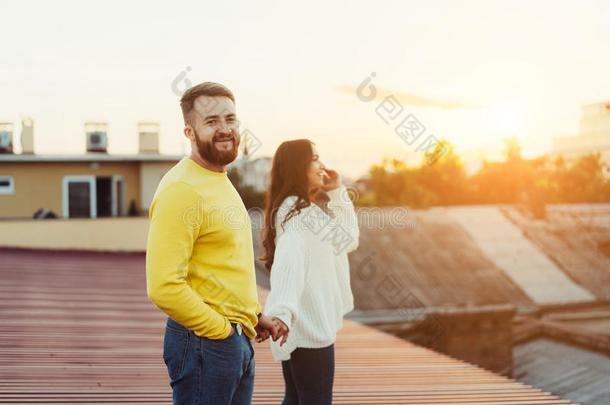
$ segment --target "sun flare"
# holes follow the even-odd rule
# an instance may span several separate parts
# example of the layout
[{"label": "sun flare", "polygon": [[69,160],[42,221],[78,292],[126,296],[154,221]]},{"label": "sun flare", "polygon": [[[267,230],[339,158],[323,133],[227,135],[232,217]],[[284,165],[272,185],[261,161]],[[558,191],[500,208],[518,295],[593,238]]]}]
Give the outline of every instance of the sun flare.
[{"label": "sun flare", "polygon": [[489,107],[482,109],[482,131],[485,137],[498,140],[521,135],[527,126],[527,106],[524,101],[516,99],[505,99],[490,105]]}]

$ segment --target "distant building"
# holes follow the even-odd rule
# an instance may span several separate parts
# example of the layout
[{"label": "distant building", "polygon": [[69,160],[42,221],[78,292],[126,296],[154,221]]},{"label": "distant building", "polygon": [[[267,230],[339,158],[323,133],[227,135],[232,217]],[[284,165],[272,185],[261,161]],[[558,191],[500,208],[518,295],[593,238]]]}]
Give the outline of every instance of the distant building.
[{"label": "distant building", "polygon": [[142,123],[138,124],[139,138],[139,153],[134,155],[111,155],[107,153],[107,132],[105,123],[86,123],[87,153],[79,155],[35,155],[33,148],[33,122],[25,122],[22,134],[23,154],[12,153],[12,126],[3,125],[2,143],[7,147],[0,151],[0,218],[31,218],[38,209],[50,210],[58,216],[66,218],[92,218],[125,216],[131,211],[146,213],[161,177],[182,157],[162,155],[158,153],[158,123]]},{"label": "distant building", "polygon": [[576,159],[581,156],[592,153],[600,153],[603,162],[610,166],[610,101],[585,105],[582,110],[582,115],[579,132],[578,136],[557,137],[553,139],[553,154],[564,156],[568,161]]},{"label": "distant building", "polygon": [[248,155],[244,155],[228,166],[229,170],[232,168],[236,170],[239,177],[241,186],[250,186],[255,192],[263,193],[266,191],[268,184],[272,162],[271,157],[263,157],[252,160],[250,160]]}]

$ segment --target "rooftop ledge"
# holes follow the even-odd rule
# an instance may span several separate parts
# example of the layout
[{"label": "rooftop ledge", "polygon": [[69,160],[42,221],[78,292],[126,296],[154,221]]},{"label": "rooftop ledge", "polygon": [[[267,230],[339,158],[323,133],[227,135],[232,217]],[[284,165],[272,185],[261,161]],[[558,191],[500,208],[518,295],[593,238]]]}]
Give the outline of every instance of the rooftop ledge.
[{"label": "rooftop ledge", "polygon": [[64,163],[87,162],[176,162],[184,157],[180,155],[144,154],[129,154],[123,155],[103,153],[88,153],[84,154],[0,154],[0,163],[6,162],[9,163]]}]

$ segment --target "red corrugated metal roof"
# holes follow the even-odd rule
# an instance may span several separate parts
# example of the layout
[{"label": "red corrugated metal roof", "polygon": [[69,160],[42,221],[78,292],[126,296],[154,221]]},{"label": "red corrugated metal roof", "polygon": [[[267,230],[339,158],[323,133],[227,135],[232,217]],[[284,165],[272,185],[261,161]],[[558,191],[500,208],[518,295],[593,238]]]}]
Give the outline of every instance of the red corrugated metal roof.
[{"label": "red corrugated metal roof", "polygon": [[[0,249],[0,320],[0,403],[170,403],[170,389],[161,355],[164,316],[148,302],[145,292],[143,255],[133,254],[33,251]],[[571,403],[525,385],[352,322],[346,322],[338,338],[335,398],[335,404],[567,404]],[[272,362],[267,343],[256,345],[257,368],[254,404],[279,404],[283,393],[283,384],[279,364]]]}]

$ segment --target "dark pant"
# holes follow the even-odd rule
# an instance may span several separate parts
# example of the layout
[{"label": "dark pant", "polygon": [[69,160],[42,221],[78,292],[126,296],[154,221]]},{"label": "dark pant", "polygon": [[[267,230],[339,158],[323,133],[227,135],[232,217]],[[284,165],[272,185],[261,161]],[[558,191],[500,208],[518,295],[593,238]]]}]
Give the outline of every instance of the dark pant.
[{"label": "dark pant", "polygon": [[173,393],[173,404],[219,405],[250,405],[253,391],[255,367],[254,352],[249,339],[245,334],[234,333],[231,337],[223,340],[215,340],[199,337],[170,318],[167,322],[164,343],[163,359],[166,364]]},{"label": "dark pant", "polygon": [[332,405],[332,396],[335,364],[334,353],[334,345],[318,349],[298,348],[292,352],[289,360],[282,362],[282,367],[285,384],[285,395],[282,405]]}]

